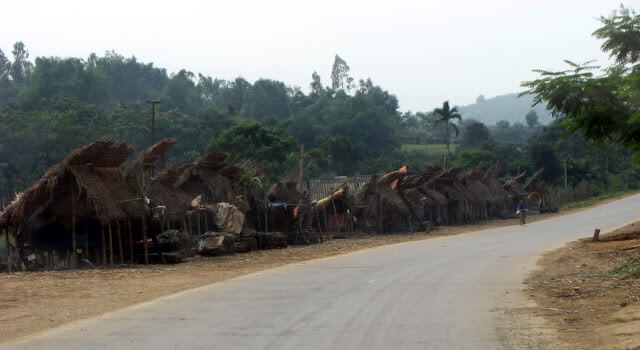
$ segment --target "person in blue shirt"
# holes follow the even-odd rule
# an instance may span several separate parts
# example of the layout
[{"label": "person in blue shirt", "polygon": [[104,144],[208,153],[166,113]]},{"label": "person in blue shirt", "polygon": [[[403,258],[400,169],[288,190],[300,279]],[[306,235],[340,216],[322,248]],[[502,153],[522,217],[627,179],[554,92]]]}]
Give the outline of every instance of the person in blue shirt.
[{"label": "person in blue shirt", "polygon": [[523,199],[520,199],[519,203],[517,207],[517,214],[519,215],[520,221],[520,225],[525,225],[526,214],[527,210],[527,206]]}]

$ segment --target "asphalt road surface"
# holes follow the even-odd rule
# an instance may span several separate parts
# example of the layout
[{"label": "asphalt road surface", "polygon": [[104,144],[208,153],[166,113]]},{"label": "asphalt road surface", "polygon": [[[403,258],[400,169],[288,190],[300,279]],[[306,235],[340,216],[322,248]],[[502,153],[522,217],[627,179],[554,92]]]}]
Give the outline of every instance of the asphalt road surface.
[{"label": "asphalt road surface", "polygon": [[585,211],[528,225],[488,230],[474,233],[401,244],[367,250],[346,255],[294,264],[199,288],[107,314],[98,318],[80,321],[0,347],[12,349],[293,349],[420,349],[501,349],[536,348],[537,339],[522,337],[521,333],[533,325],[509,315],[504,309],[525,306],[526,300],[519,292],[523,287],[521,282],[542,252],[568,241],[591,235],[595,227],[605,231],[640,218],[640,194]]}]

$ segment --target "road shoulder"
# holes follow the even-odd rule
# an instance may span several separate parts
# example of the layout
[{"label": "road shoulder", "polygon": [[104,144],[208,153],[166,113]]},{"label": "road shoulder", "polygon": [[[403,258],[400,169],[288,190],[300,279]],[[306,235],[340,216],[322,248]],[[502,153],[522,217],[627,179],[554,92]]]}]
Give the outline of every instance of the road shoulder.
[{"label": "road shoulder", "polygon": [[557,346],[576,349],[640,349],[640,221],[601,236],[601,242],[592,242],[590,237],[569,243],[561,248],[546,253],[538,262],[538,267],[525,281],[525,294],[533,304],[526,310],[529,316],[543,318],[549,334],[556,338]]}]

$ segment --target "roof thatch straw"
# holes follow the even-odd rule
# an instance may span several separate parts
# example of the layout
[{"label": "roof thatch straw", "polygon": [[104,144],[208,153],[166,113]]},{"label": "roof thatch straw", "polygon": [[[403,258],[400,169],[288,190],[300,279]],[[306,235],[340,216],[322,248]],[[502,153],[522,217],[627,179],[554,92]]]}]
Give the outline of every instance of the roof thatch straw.
[{"label": "roof thatch straw", "polygon": [[541,168],[530,177],[528,178],[523,187],[524,190],[528,192],[535,191],[540,189],[539,186],[535,186],[539,183],[540,178],[544,171],[544,168]]},{"label": "roof thatch straw", "polygon": [[175,188],[180,189],[192,196],[205,195],[207,202],[212,203],[226,202],[233,203],[235,199],[230,180],[219,172],[228,165],[223,161],[227,158],[227,154],[216,152],[210,152],[184,167],[181,174],[173,185]]},{"label": "roof thatch straw", "polygon": [[269,190],[267,195],[269,201],[283,201],[287,203],[295,204],[299,204],[308,203],[309,201],[306,197],[297,190],[297,183],[286,179],[277,182],[272,185]]},{"label": "roof thatch straw", "polygon": [[437,191],[429,189],[427,189],[422,192],[424,193],[430,197],[436,204],[441,205],[446,205],[448,202],[447,198],[444,195]]},{"label": "roof thatch straw", "polygon": [[176,182],[178,178],[183,172],[187,165],[175,165],[165,169],[153,178],[150,190],[150,194],[152,205],[165,205],[167,214],[181,214],[191,209],[191,205],[190,204],[193,197],[177,188],[173,186]]},{"label": "roof thatch straw", "polygon": [[119,167],[129,156],[133,150],[126,144],[118,144],[108,141],[98,141],[78,148],[67,156],[63,161],[47,170],[44,176],[35,184],[25,191],[8,216],[4,216],[6,221],[15,226],[21,224],[40,208],[45,207],[57,200],[58,205],[51,208],[57,216],[71,216],[71,192],[76,189],[75,197],[86,204],[77,208],[79,215],[90,210],[95,211],[95,215],[104,223],[117,219],[121,219],[131,215],[142,215],[144,211],[143,205],[130,190]]},{"label": "roof thatch straw", "polygon": [[176,138],[166,138],[159,141],[138,154],[134,160],[125,172],[127,178],[132,179],[139,178],[144,172],[152,167],[154,163],[159,160],[163,160],[165,154],[176,142]]}]

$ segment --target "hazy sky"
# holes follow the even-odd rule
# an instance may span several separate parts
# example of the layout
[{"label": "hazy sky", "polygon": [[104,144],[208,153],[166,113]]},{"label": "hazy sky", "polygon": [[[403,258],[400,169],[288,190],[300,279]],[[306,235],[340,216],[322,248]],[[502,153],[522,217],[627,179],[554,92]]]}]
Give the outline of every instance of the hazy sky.
[{"label": "hazy sky", "polygon": [[[100,54],[110,50],[167,68],[170,73],[182,68],[219,78],[230,79],[240,75],[252,82],[259,78],[277,79],[308,90],[312,72],[317,70],[326,85],[330,83],[330,69],[336,52],[349,63],[353,77],[357,79],[370,77],[374,82],[398,96],[402,110],[431,110],[446,99],[457,105],[471,104],[480,93],[488,97],[521,90],[519,82],[534,78],[532,68],[563,69],[563,58],[583,62],[594,58],[606,63],[606,57],[599,51],[600,43],[589,35],[600,25],[596,18],[608,14],[620,5],[620,1],[600,0],[505,0],[343,1],[266,0],[201,1],[193,0],[171,1],[50,1],[3,1],[0,25],[0,48],[9,56],[13,42],[20,40],[26,44],[33,60],[36,56],[87,57],[92,52]],[[640,10],[640,0],[624,0],[624,4]]]}]

